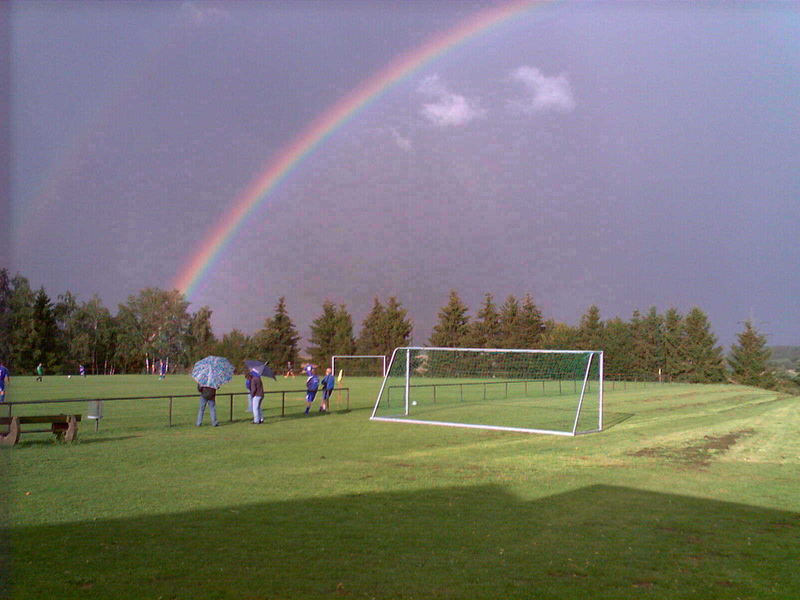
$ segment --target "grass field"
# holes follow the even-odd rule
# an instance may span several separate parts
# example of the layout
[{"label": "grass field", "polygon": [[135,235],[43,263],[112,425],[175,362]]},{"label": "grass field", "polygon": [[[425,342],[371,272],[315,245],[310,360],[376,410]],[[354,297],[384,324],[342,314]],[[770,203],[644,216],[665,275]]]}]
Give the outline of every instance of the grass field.
[{"label": "grass field", "polygon": [[[286,393],[287,417],[279,417],[279,397],[272,397],[266,425],[248,424],[243,397],[234,398],[234,421],[229,421],[229,399],[219,400],[221,427],[193,427],[196,398],[173,400],[173,427],[168,427],[167,400],[123,401],[106,405],[99,431],[84,420],[77,443],[63,445],[46,434],[23,435],[20,445],[0,452],[3,471],[3,593],[16,598],[800,598],[800,481],[799,398],[752,388],[723,385],[617,385],[606,393],[606,432],[571,438],[368,421],[380,380],[344,379],[351,391],[349,412],[340,399],[332,414],[302,416],[302,391]],[[12,379],[9,400],[194,394],[190,378],[116,377]],[[85,400],[75,404],[25,407],[25,412],[86,412]],[[267,390],[301,390],[303,379],[267,381]],[[243,390],[240,377],[222,391]]]}]

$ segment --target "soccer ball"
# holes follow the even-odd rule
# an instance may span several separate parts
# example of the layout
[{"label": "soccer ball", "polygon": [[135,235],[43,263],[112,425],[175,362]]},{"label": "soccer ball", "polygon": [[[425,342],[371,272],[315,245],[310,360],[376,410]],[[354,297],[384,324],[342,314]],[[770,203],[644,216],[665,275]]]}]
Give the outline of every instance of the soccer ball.
[{"label": "soccer ball", "polygon": [[71,375],[68,375],[67,377],[68,379],[71,378]]},{"label": "soccer ball", "polygon": [[412,401],[412,406],[416,406],[417,404],[417,402],[416,401]]}]

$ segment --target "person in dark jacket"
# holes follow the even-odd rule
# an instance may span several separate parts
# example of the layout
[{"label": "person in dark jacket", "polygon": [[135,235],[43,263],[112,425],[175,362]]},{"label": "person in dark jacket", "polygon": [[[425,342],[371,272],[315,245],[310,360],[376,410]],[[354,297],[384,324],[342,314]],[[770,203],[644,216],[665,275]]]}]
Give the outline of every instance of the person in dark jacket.
[{"label": "person in dark jacket", "polygon": [[216,392],[216,388],[202,386],[198,385],[198,390],[200,393],[199,409],[197,417],[196,426],[201,427],[206,406],[207,404],[209,406],[212,425],[216,427],[220,424],[217,419],[215,404]]},{"label": "person in dark jacket", "polygon": [[264,394],[264,389],[262,380],[257,371],[251,371],[250,387],[251,403],[253,415],[253,424],[260,424],[264,422],[261,404]]}]

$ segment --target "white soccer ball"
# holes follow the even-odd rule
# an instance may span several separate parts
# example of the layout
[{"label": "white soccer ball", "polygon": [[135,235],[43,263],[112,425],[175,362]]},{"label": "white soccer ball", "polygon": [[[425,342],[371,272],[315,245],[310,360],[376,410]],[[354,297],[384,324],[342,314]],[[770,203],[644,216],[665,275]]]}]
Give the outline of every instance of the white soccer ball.
[{"label": "white soccer ball", "polygon": [[412,401],[412,406],[416,406],[417,404],[417,402],[416,401]]},{"label": "white soccer ball", "polygon": [[68,375],[67,377],[68,379],[71,378],[71,375]]}]

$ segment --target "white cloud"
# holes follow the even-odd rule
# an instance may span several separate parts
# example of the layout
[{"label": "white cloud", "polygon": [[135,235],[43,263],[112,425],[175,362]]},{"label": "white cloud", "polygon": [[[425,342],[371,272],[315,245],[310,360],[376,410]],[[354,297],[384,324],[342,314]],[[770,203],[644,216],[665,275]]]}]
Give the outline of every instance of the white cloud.
[{"label": "white cloud", "polygon": [[396,144],[404,151],[409,152],[412,150],[412,144],[410,138],[402,136],[395,128],[392,128],[391,131],[392,136]]},{"label": "white cloud", "polygon": [[424,95],[431,97],[434,101],[423,104],[421,112],[428,120],[440,127],[453,126],[461,126],[477,118],[483,117],[486,113],[485,109],[480,108],[476,102],[469,100],[461,95],[450,92],[436,74],[424,79],[418,87],[418,91]]},{"label": "white cloud", "polygon": [[186,0],[181,5],[181,9],[189,18],[194,24],[199,25],[209,22],[221,20],[227,20],[230,16],[228,12],[216,6],[205,4],[200,4],[190,0]]},{"label": "white cloud", "polygon": [[548,111],[569,112],[575,108],[575,102],[568,78],[564,73],[554,77],[547,77],[538,68],[527,66],[521,66],[511,73],[512,79],[523,84],[528,93],[524,98],[513,101],[512,105],[529,114]]}]

